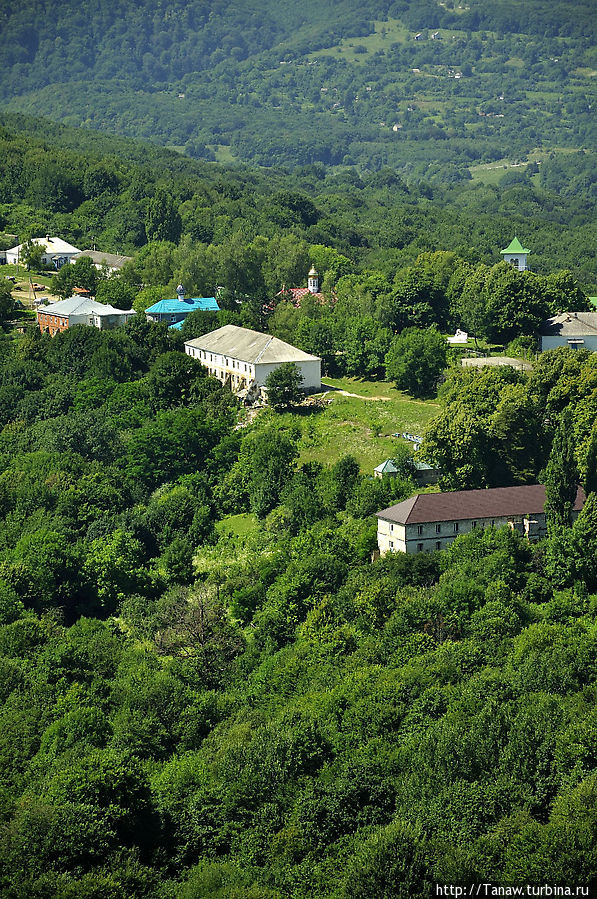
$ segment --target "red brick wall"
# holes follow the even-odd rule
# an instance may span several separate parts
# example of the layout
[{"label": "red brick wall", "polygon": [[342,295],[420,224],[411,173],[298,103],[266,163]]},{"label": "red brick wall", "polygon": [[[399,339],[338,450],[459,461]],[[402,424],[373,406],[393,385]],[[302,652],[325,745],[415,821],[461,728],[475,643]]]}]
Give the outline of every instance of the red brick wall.
[{"label": "red brick wall", "polygon": [[68,317],[54,315],[39,311],[37,314],[39,329],[43,332],[47,330],[51,336],[60,331],[68,330]]}]

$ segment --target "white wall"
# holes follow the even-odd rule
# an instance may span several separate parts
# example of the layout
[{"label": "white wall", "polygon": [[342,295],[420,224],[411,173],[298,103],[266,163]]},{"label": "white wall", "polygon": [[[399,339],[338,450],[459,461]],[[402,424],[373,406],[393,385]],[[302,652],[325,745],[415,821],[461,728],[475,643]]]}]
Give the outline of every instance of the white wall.
[{"label": "white wall", "polygon": [[[321,390],[321,360],[313,360],[294,363],[301,374],[303,378],[302,389],[313,392]],[[263,386],[269,374],[278,368],[283,363],[258,363],[255,367],[255,380],[259,386]]]},{"label": "white wall", "polygon": [[381,555],[391,552],[407,552],[405,537],[405,529],[404,525],[387,521],[382,519],[378,519],[378,545]]}]

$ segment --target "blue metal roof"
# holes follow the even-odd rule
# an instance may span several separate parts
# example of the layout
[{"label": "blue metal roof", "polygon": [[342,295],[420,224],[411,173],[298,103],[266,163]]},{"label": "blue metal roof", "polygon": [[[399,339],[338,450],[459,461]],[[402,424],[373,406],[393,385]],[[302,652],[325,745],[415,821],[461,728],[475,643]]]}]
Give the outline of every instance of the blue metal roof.
[{"label": "blue metal roof", "polygon": [[170,325],[169,325],[168,329],[171,330],[173,329],[180,330],[183,328],[184,320],[181,320],[177,322]]},{"label": "blue metal roof", "polygon": [[155,314],[178,314],[183,313],[187,314],[195,310],[206,311],[219,311],[218,303],[214,297],[203,297],[199,298],[186,298],[182,301],[177,298],[160,300],[145,310],[146,313]]}]

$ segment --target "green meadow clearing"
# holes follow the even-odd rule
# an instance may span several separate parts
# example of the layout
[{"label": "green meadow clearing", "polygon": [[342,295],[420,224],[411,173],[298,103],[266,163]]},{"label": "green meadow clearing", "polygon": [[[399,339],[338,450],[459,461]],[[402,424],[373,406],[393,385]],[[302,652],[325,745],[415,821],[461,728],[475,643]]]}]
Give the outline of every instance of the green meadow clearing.
[{"label": "green meadow clearing", "polygon": [[326,464],[333,464],[344,455],[351,454],[356,458],[363,473],[370,473],[377,464],[392,456],[398,443],[404,443],[403,439],[392,437],[394,433],[422,434],[426,426],[439,411],[437,402],[415,400],[386,382],[375,382],[351,378],[336,379],[324,378],[322,382],[326,392],[322,394],[325,404],[321,407],[303,408],[298,412],[276,416],[282,425],[300,430],[299,449],[301,462],[317,461]]}]

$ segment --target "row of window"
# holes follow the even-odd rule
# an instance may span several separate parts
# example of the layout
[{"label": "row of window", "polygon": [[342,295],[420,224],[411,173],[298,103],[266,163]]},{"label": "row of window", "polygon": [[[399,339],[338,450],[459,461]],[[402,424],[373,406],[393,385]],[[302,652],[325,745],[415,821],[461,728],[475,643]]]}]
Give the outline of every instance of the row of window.
[{"label": "row of window", "polygon": [[[459,533],[459,522],[454,522],[452,528],[454,533]],[[436,523],[435,528],[436,535],[442,533],[442,525]],[[423,535],[424,526],[419,524],[417,527],[417,535]],[[478,520],[471,520],[471,529],[476,529],[478,526]],[[495,520],[491,520],[491,526],[494,527],[495,525]],[[483,523],[481,523],[481,528],[483,528]],[[391,531],[393,528],[391,525]]]},{"label": "row of window", "polygon": [[[417,552],[424,552],[424,543],[417,543]],[[435,550],[441,550],[442,546],[440,541],[436,541],[435,546]],[[394,542],[389,540],[389,547],[391,551],[394,547]]]},{"label": "row of window", "polygon": [[[247,363],[244,363],[238,360],[222,357],[224,366],[240,371],[242,370],[246,373],[251,371],[251,365]],[[213,354],[206,351],[198,350],[193,350],[192,353],[194,357],[198,356],[204,363],[217,361],[218,354]]]}]

